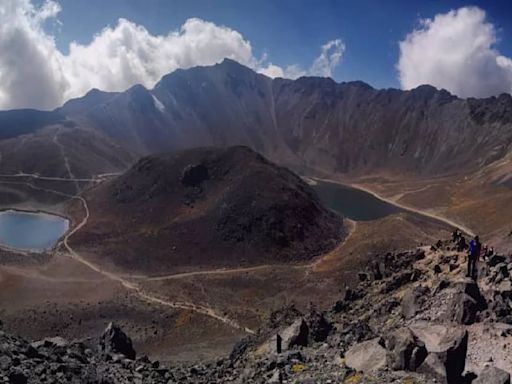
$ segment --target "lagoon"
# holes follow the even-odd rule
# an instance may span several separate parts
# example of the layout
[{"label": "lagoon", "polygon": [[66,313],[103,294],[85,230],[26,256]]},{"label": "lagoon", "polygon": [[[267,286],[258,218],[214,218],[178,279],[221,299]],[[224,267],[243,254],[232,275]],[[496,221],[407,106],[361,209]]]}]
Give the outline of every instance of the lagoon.
[{"label": "lagoon", "polygon": [[367,192],[337,183],[315,180],[314,188],[324,205],[343,216],[356,221],[367,221],[379,219],[384,217],[404,211],[403,209],[379,199],[371,194]]},{"label": "lagoon", "polygon": [[19,250],[41,252],[52,248],[63,235],[65,234],[69,227],[69,220],[59,216],[41,212],[29,212],[13,210],[0,211],[0,246]]}]

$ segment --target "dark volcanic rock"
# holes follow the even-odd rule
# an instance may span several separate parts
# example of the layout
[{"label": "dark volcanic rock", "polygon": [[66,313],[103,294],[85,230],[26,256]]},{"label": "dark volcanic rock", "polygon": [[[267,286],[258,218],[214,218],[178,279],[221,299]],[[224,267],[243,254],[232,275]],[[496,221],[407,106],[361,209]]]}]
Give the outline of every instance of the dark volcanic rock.
[{"label": "dark volcanic rock", "polygon": [[198,187],[209,178],[208,169],[206,166],[199,164],[201,165],[193,165],[195,166],[190,165],[185,168],[181,181],[183,185],[190,187]]},{"label": "dark volcanic rock", "polygon": [[136,352],[133,348],[131,339],[122,331],[120,327],[110,322],[100,339],[100,349],[103,353],[107,354],[118,353],[122,354],[129,359],[134,360],[136,356]]},{"label": "dark volcanic rock", "polygon": [[449,311],[447,320],[457,322],[457,323],[469,325],[474,323],[476,319],[479,308],[478,303],[470,296],[462,292],[458,292],[453,296],[451,301],[448,306]]},{"label": "dark volcanic rock", "polygon": [[120,266],[129,269],[161,272],[182,266],[258,264],[308,260],[333,248],[342,240],[345,232],[342,218],[323,206],[313,189],[300,178],[288,170],[277,166],[247,147],[232,147],[227,149],[201,148],[143,158],[124,174],[89,191],[87,197],[90,210],[105,213],[91,216],[86,226],[72,238],[81,245],[94,244],[97,251]]},{"label": "dark volcanic rock", "polygon": [[309,328],[309,336],[312,341],[317,342],[322,342],[326,340],[333,328],[332,324],[328,321],[322,313],[317,311],[312,311],[306,318],[306,322]]}]

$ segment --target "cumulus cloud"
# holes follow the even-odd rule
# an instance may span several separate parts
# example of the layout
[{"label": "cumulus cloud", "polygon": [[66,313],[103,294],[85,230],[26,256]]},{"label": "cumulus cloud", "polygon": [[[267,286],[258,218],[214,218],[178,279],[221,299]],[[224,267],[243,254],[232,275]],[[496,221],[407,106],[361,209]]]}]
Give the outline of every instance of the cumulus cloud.
[{"label": "cumulus cloud", "polygon": [[421,20],[419,27],[409,34],[399,43],[400,51],[400,57],[397,66],[401,86],[405,89],[410,89],[423,84],[430,84],[439,88],[444,88],[462,97],[485,97],[506,92],[510,93],[512,89],[512,60],[500,54],[496,48],[497,38],[496,28],[486,20],[486,13],[478,7],[464,7],[444,14],[438,14],[432,19]]},{"label": "cumulus cloud", "polygon": [[61,97],[67,86],[60,67],[60,54],[56,51],[54,39],[43,32],[42,25],[47,19],[54,18],[61,8],[56,2],[47,1],[38,10],[27,0],[5,0],[0,3],[0,107],[7,108],[27,106],[49,107],[54,105]]},{"label": "cumulus cloud", "polygon": [[88,44],[70,43],[68,54],[63,54],[57,49],[54,36],[45,31],[44,27],[47,22],[59,23],[58,15],[61,10],[60,4],[54,0],[47,0],[38,8],[30,0],[1,0],[0,5],[0,109],[27,107],[49,109],[60,105],[69,98],[81,96],[93,87],[109,91],[121,91],[138,82],[150,88],[164,75],[178,68],[187,68],[199,65],[210,65],[221,61],[226,57],[237,61],[271,77],[285,77],[294,78],[307,74],[330,76],[341,57],[345,46],[338,39],[323,45],[321,53],[309,71],[303,70],[296,64],[284,68],[271,63],[265,55],[260,59],[255,58],[250,42],[235,30],[196,18],[188,19],[180,28],[165,35],[154,35],[142,26],[125,19],[119,19],[115,26],[109,26],[98,32]]}]

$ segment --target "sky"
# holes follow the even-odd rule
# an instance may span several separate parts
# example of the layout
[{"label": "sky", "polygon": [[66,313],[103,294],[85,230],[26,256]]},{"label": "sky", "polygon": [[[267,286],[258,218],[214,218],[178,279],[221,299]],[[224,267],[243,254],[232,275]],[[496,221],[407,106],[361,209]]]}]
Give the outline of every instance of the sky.
[{"label": "sky", "polygon": [[362,80],[377,88],[396,88],[409,89],[427,83],[447,90],[461,97],[486,97],[512,91],[512,2],[507,0],[484,1],[434,0],[412,1],[408,0],[266,0],[250,1],[228,0],[0,0],[0,109],[26,108],[53,109],[72,97],[80,97],[92,88],[118,92],[138,83],[150,88],[164,75],[178,68],[187,68],[197,65],[211,65],[228,56],[270,77],[326,76],[341,81]]}]

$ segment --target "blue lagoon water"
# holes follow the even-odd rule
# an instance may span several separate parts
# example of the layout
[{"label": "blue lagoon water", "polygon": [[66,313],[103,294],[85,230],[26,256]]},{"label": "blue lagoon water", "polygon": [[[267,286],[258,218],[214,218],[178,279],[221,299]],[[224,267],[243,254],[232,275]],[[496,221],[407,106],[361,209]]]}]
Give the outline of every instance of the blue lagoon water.
[{"label": "blue lagoon water", "polygon": [[404,210],[377,198],[371,194],[364,191],[339,184],[330,182],[318,181],[316,185],[312,185],[312,188],[315,189],[322,202],[331,209],[350,219],[357,221],[367,221],[379,219],[389,215],[398,213]]},{"label": "blue lagoon water", "polygon": [[56,244],[58,240],[69,228],[69,221],[62,217],[45,213],[35,212],[26,212],[11,210],[0,211],[0,246],[3,246],[20,250],[43,251],[51,248]]}]

